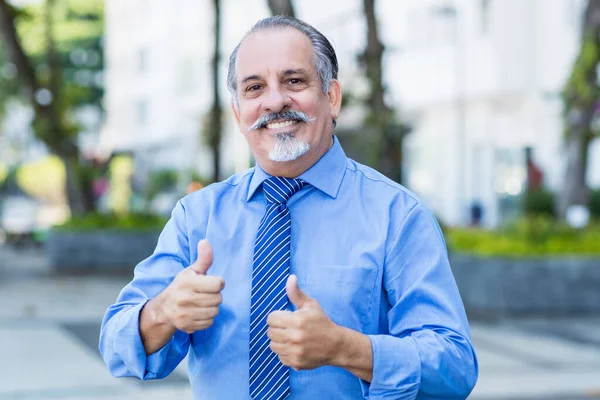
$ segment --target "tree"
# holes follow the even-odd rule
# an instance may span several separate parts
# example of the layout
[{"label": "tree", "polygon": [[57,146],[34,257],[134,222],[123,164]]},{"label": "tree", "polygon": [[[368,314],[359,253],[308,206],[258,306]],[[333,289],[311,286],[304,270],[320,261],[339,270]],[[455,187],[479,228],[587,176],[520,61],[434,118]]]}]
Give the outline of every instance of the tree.
[{"label": "tree", "polygon": [[272,15],[283,15],[293,17],[295,17],[295,13],[293,5],[291,0],[268,0],[268,6],[270,10]]},{"label": "tree", "polygon": [[600,0],[588,0],[584,16],[581,38],[581,46],[569,78],[562,94],[564,104],[566,164],[564,185],[559,198],[559,215],[564,217],[569,205],[587,205],[589,197],[586,179],[589,150],[590,144],[593,138],[599,135],[599,128],[598,123],[600,119],[599,107],[600,103],[600,89],[597,70],[600,60]]},{"label": "tree", "polygon": [[400,182],[402,178],[402,139],[409,129],[396,121],[392,109],[385,104],[385,88],[383,83],[382,62],[385,49],[379,38],[378,23],[375,13],[375,0],[363,0],[363,7],[367,25],[367,43],[366,48],[359,58],[365,69],[365,73],[369,83],[370,91],[366,103],[368,111],[365,121],[365,132],[369,135],[368,140],[371,153],[367,157],[367,162],[372,166],[391,179]]},{"label": "tree", "polygon": [[3,40],[3,50],[16,68],[23,89],[14,95],[23,97],[34,113],[32,127],[37,138],[45,144],[49,151],[59,157],[65,165],[67,198],[72,213],[77,214],[93,211],[95,207],[92,189],[92,165],[83,159],[77,139],[79,128],[75,116],[76,108],[83,104],[99,104],[102,93],[101,85],[93,85],[93,69],[86,68],[88,84],[81,84],[81,69],[73,65],[73,51],[87,46],[96,46],[95,69],[102,68],[101,35],[103,24],[102,5],[94,4],[80,0],[47,0],[42,4],[22,9],[13,6],[5,0],[0,0],[0,36]]},{"label": "tree", "polygon": [[220,52],[221,33],[220,31],[221,17],[220,0],[213,0],[214,16],[214,40],[213,55],[211,65],[211,69],[213,84],[213,101],[210,112],[208,134],[209,144],[213,154],[213,181],[216,182],[220,179],[220,149],[222,134],[222,109],[219,91],[219,74]]}]

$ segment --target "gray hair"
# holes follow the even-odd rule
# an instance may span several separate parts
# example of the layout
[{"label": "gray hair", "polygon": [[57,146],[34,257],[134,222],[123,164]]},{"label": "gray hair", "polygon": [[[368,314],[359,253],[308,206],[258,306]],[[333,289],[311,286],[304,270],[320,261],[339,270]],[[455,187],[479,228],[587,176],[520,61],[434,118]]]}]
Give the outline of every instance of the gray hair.
[{"label": "gray hair", "polygon": [[326,94],[329,89],[331,81],[338,78],[338,64],[335,51],[327,38],[320,32],[310,25],[302,21],[292,17],[278,15],[262,19],[255,24],[246,34],[230,55],[228,66],[227,81],[227,87],[233,98],[234,106],[237,108],[239,104],[237,95],[236,72],[236,59],[241,44],[247,37],[256,32],[268,29],[290,27],[296,29],[306,35],[312,43],[314,54],[314,59],[316,71],[321,84],[322,89]]}]

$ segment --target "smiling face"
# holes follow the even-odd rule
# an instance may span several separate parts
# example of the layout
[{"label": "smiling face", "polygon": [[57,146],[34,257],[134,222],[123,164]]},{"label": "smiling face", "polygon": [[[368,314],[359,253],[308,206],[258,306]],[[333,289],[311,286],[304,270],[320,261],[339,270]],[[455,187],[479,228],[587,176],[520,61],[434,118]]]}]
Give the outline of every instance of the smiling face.
[{"label": "smiling face", "polygon": [[239,49],[236,62],[236,79],[238,107],[232,107],[239,129],[246,138],[258,164],[269,174],[281,176],[296,177],[312,166],[331,147],[333,128],[332,121],[338,117],[341,103],[341,88],[336,79],[332,81],[328,92],[324,93],[315,67],[313,46],[307,36],[292,27],[266,29],[253,33],[244,40]]}]

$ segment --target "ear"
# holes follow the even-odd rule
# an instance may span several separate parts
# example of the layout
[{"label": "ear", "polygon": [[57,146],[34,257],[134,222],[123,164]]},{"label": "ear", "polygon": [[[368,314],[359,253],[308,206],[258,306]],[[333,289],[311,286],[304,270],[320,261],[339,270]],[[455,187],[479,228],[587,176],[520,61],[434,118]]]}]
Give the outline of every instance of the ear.
[{"label": "ear", "polygon": [[331,81],[329,88],[328,93],[332,117],[333,119],[337,119],[339,116],[341,107],[342,99],[342,88],[340,82],[336,79]]},{"label": "ear", "polygon": [[240,123],[240,116],[239,111],[236,107],[234,103],[234,100],[233,97],[230,104],[232,112],[234,116],[235,121],[239,128],[241,132],[242,130]]}]

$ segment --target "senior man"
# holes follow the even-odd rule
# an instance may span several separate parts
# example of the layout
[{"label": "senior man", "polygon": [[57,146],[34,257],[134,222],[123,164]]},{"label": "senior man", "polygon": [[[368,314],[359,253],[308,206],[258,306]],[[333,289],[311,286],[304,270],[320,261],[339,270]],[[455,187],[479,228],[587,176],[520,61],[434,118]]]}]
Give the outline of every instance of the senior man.
[{"label": "senior man", "polygon": [[195,399],[221,400],[260,399],[466,399],[476,382],[478,370],[466,316],[449,264],[443,236],[431,212],[409,191],[377,172],[346,157],[334,133],[342,98],[336,53],[322,33],[300,20],[278,16],[260,20],[242,40],[230,56],[228,78],[233,114],[257,161],[256,167],[184,197],[176,205],[152,255],[136,266],[134,277],[106,313],[101,329],[100,350],[112,374],[155,380],[167,376],[189,354],[189,375]]}]

